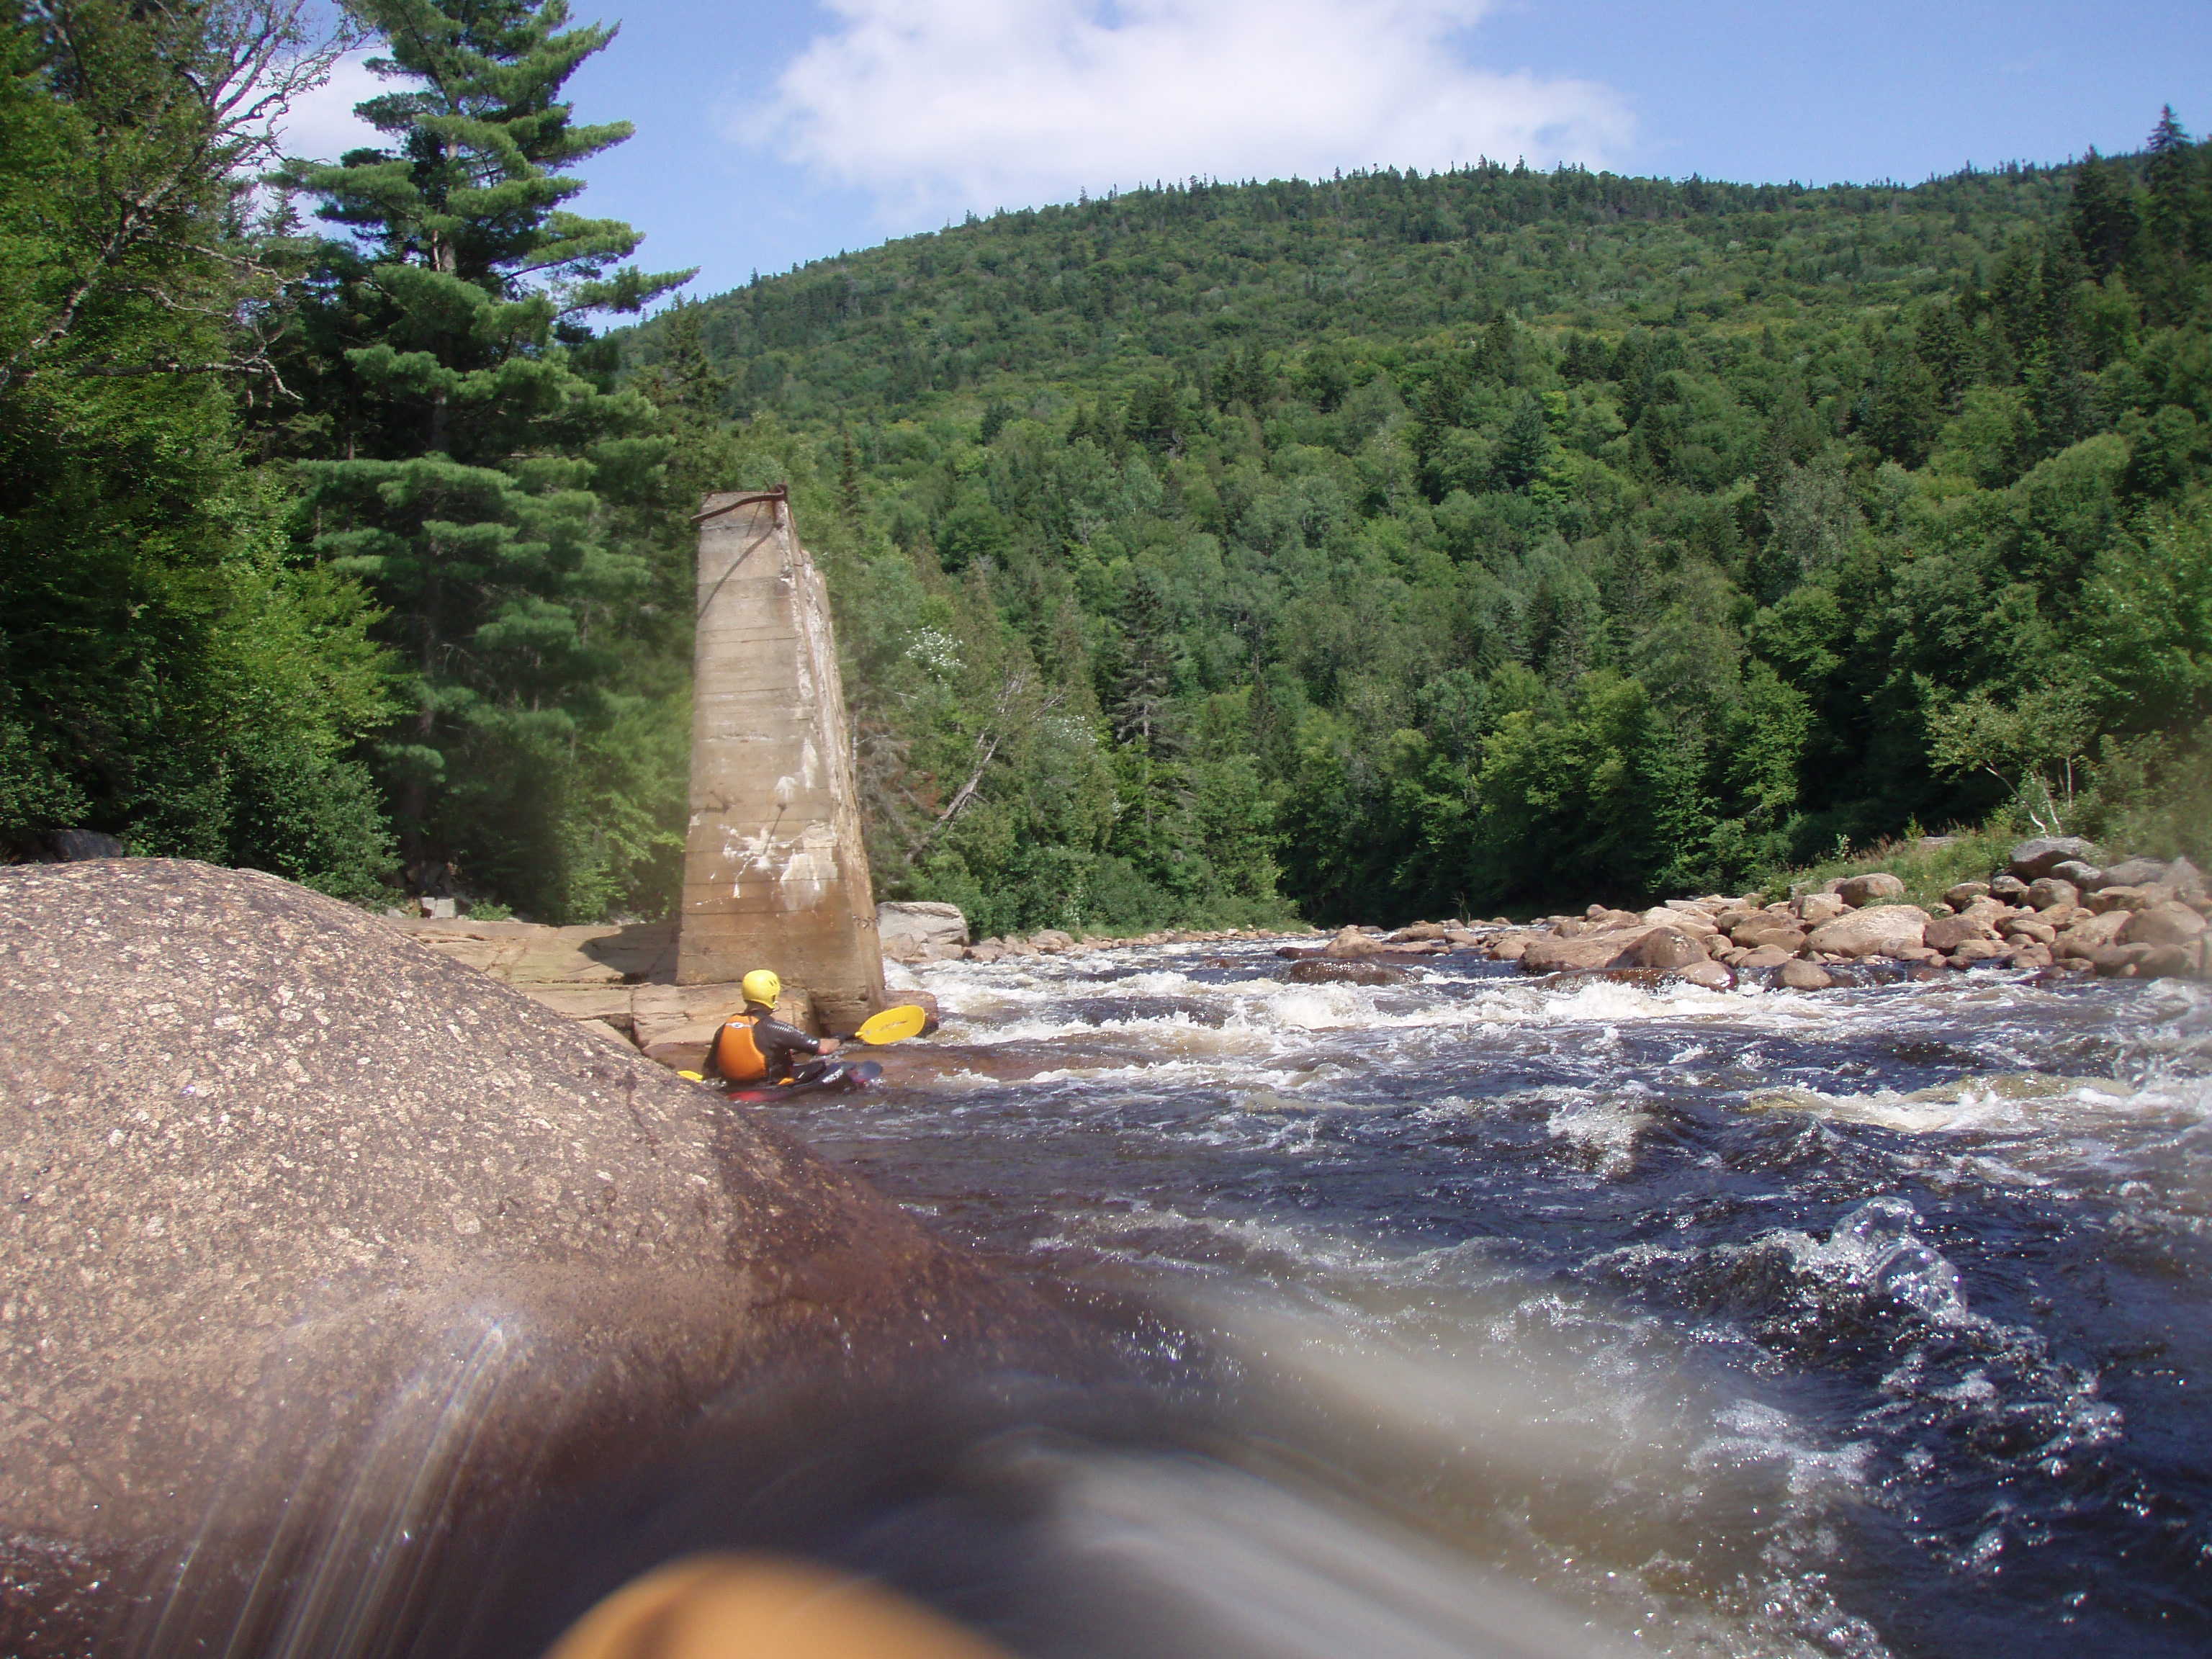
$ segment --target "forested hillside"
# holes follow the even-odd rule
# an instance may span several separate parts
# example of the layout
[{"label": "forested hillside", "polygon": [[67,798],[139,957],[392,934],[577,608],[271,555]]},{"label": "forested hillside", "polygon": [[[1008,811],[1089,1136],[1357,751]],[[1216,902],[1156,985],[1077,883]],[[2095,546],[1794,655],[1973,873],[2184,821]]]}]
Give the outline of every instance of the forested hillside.
[{"label": "forested hillside", "polygon": [[2212,155],[2166,114],[2141,155],[1956,176],[1911,188],[1751,187],[1499,167],[1235,186],[1198,182],[979,221],[817,264],[665,314],[622,342],[629,361],[738,417],[742,483],[787,474],[842,609],[881,885],[967,905],[985,928],[1261,915],[1285,898],[1315,918],[1375,920],[1733,885],[1781,862],[2004,811],[2205,848],[2212,659]]},{"label": "forested hillside", "polygon": [[[580,120],[563,88],[614,37],[553,0],[354,0],[342,20],[305,0],[22,0],[0,15],[0,857],[42,856],[64,829],[112,835],[131,850],[265,867],[369,903],[427,889],[556,921],[663,910],[673,899],[685,811],[692,507],[705,489],[788,480],[839,606],[878,885],[965,905],[984,931],[1307,916],[1372,920],[1729,886],[1847,843],[2001,813],[2212,852],[2212,154],[2166,116],[2141,155],[1893,186],[1812,190],[1498,168],[1237,185],[1194,182],[971,222],[770,278],[608,333],[684,279],[631,264],[639,231],[578,211],[576,165],[628,136],[623,122]],[[284,159],[270,121],[364,33],[384,90],[359,107],[379,141],[327,165]]]}]

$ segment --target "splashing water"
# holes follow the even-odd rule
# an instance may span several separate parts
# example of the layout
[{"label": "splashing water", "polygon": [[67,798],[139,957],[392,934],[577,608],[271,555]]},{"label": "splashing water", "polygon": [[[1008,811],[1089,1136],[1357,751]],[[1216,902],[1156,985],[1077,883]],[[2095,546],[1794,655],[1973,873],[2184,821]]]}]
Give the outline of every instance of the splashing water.
[{"label": "splashing water", "polygon": [[797,1133],[1114,1338],[1139,1382],[1109,1389],[993,1376],[969,1398],[731,1402],[681,1460],[476,1548],[488,1589],[440,1646],[386,1639],[376,1595],[415,1596],[412,1537],[442,1515],[475,1400],[499,1390],[509,1332],[493,1324],[395,1415],[297,1609],[267,1620],[282,1653],[526,1655],[627,1574],[702,1547],[795,1553],[884,1577],[1036,1659],[1659,1653],[1699,1656],[2198,1655],[2212,1640],[2212,1000],[2200,986],[2103,982],[2045,986],[1996,971],[1809,994],[1536,978],[1452,957],[1388,988],[1285,983],[1263,946],[1209,946],[931,966],[915,978],[952,1011],[934,1044],[885,1051],[893,1087],[779,1108]]},{"label": "splashing water", "polygon": [[1297,1444],[1304,1478],[1371,1499],[1483,1571],[1515,1577],[1646,1646],[1677,1653],[1936,1654],[2204,1651],[2212,1643],[2212,1297],[2203,1269],[2212,1227],[2212,998],[2178,983],[2039,985],[2000,972],[1808,994],[1524,978],[1492,964],[1442,959],[1405,986],[1286,985],[1263,948],[1214,946],[926,968],[916,977],[951,1010],[938,1069],[880,1096],[807,1103],[793,1127],[923,1213],[1048,1285],[1139,1298],[1173,1316],[1131,1337],[1170,1381],[1210,1352],[1250,1445]]}]

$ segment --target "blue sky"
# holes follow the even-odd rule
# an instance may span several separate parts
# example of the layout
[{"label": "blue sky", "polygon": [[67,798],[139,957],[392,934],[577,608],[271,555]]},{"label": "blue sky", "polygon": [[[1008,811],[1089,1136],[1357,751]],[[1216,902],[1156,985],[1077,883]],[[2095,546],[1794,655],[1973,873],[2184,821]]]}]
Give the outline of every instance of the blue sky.
[{"label": "blue sky", "polygon": [[[2093,5],[2069,0],[1862,0],[1849,8],[1608,0],[1055,0],[611,1],[571,0],[578,15],[620,19],[621,35],[570,82],[581,119],[630,119],[636,137],[589,165],[585,211],[626,218],[648,234],[641,257],[652,268],[701,265],[693,295],[715,294],[764,272],[979,213],[1179,176],[1306,176],[1365,165],[1440,167],[1482,155],[1741,180],[1918,179],[1963,167],[2136,148],[2168,100],[2193,133],[2212,126],[2212,2],[2174,0]],[[343,111],[375,85],[352,65],[293,125],[295,148],[334,154],[349,124]]]}]

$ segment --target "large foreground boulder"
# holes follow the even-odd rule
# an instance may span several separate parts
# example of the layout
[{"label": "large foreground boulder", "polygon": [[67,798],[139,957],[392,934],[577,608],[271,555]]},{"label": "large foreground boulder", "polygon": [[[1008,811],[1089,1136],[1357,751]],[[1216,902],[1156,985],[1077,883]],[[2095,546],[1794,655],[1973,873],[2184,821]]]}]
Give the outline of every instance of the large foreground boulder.
[{"label": "large foreground boulder", "polygon": [[[362,1583],[349,1619],[377,1583],[415,1583],[484,1513],[642,1449],[723,1390],[787,1376],[890,1376],[955,1346],[993,1354],[1024,1342],[1038,1311],[772,1126],[345,906],[271,877],[156,860],[0,868],[0,1653],[82,1652],[85,1629],[170,1571],[128,1651],[262,1651],[273,1620],[304,1642],[288,1582]],[[389,1550],[430,1552],[394,1579]]]}]

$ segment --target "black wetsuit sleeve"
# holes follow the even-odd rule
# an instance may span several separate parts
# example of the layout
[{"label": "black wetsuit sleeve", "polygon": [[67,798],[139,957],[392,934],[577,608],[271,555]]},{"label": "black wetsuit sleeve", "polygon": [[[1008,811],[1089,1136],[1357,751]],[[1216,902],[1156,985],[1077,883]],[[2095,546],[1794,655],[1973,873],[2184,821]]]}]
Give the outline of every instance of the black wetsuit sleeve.
[{"label": "black wetsuit sleeve", "polygon": [[766,1063],[770,1078],[780,1079],[791,1073],[796,1058],[820,1054],[820,1042],[796,1029],[773,1018],[757,1019],[751,1030],[754,1041]]}]

